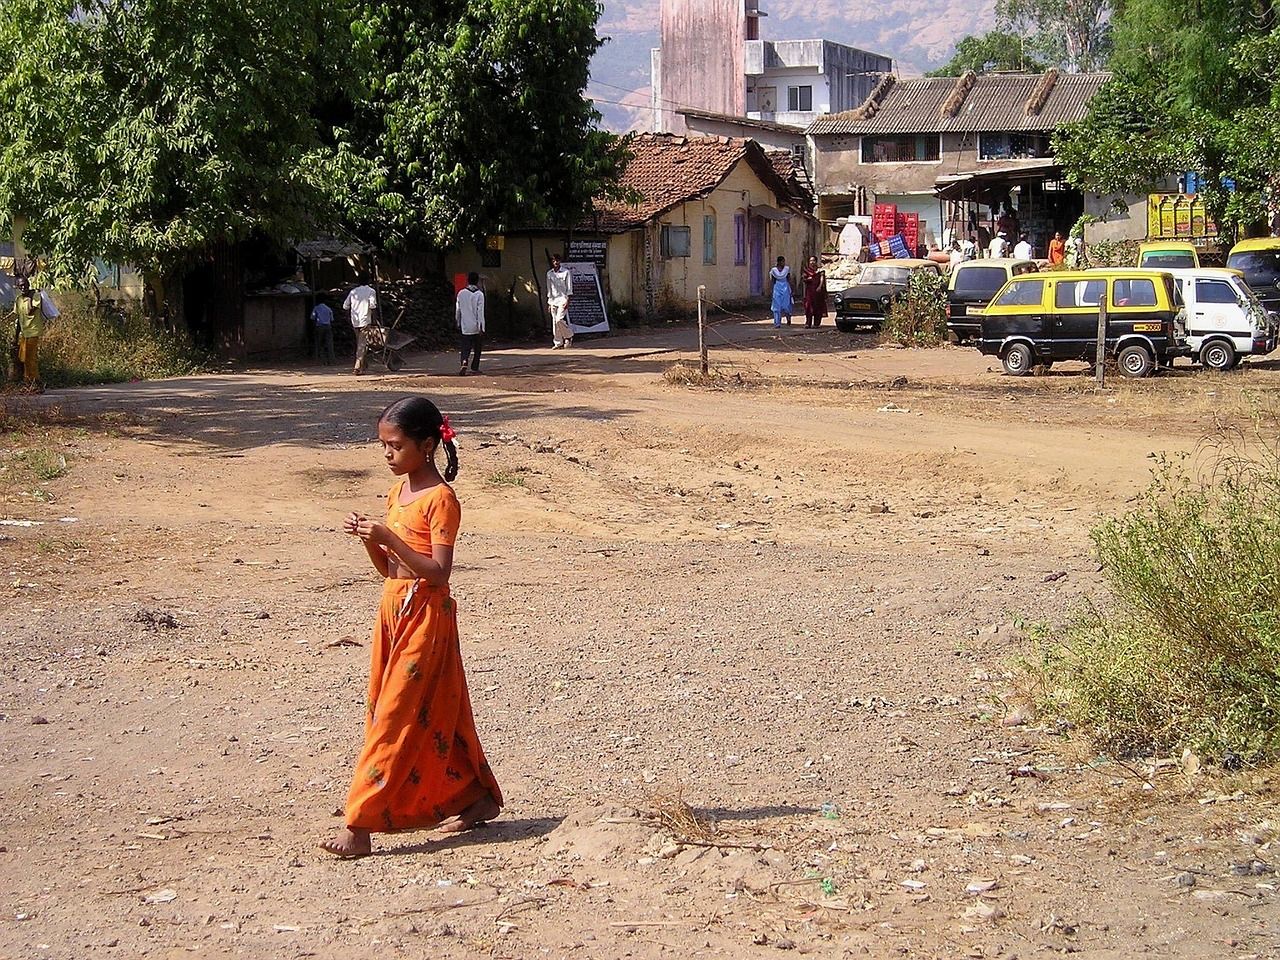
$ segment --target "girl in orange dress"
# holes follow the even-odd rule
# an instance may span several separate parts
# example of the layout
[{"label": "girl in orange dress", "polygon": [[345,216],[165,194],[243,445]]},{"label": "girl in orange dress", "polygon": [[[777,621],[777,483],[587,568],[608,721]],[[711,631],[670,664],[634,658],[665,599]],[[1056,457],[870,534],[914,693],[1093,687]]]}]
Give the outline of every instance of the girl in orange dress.
[{"label": "girl in orange dress", "polygon": [[[344,519],[344,532],[362,539],[373,565],[385,578],[380,608],[371,639],[371,670],[364,742],[345,809],[345,828],[320,847],[340,857],[361,857],[371,853],[371,833],[442,827],[446,831],[463,831],[497,816],[503,801],[501,792],[485,758],[476,731],[460,654],[455,605],[448,586],[460,516],[459,502],[447,482],[457,475],[457,453],[448,419],[426,398],[404,398],[385,408],[378,421],[378,433],[387,464],[400,481],[391,488],[385,524],[354,511]],[[435,452],[443,446],[447,461],[443,477],[435,465]]]}]

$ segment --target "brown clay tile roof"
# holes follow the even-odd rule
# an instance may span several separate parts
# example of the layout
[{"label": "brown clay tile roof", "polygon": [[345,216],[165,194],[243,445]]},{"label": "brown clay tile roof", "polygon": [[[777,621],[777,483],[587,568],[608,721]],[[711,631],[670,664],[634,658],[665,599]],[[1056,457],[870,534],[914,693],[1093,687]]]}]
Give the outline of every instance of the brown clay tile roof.
[{"label": "brown clay tile roof", "polygon": [[789,186],[777,173],[759,144],[749,139],[708,136],[698,137],[647,133],[636,136],[630,144],[633,155],[620,182],[623,188],[633,190],[643,198],[637,205],[608,201],[597,202],[589,227],[600,232],[617,233],[639,227],[684,202],[708,195],[725,179],[739,162],[745,160],[782,203],[795,206],[796,200]]},{"label": "brown clay tile roof", "polygon": [[897,81],[885,94],[874,111],[859,109],[821,117],[813,121],[805,131],[811,135],[836,134],[895,134],[984,131],[997,132],[1027,131],[1048,133],[1061,125],[1083,119],[1094,95],[1111,74],[1105,73],[1072,74],[1061,73],[1048,84],[1045,74],[989,74],[977,76],[952,116],[942,109],[958,86],[955,78],[923,78]]}]

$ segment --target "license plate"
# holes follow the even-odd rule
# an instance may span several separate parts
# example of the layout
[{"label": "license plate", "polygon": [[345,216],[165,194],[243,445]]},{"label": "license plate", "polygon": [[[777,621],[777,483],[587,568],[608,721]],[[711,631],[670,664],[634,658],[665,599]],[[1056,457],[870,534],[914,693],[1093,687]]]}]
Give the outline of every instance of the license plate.
[{"label": "license plate", "polygon": [[1158,332],[1163,328],[1160,322],[1140,322],[1132,324],[1134,332]]},{"label": "license plate", "polygon": [[872,308],[871,304],[846,301],[844,305],[847,309],[857,311],[870,311]]}]

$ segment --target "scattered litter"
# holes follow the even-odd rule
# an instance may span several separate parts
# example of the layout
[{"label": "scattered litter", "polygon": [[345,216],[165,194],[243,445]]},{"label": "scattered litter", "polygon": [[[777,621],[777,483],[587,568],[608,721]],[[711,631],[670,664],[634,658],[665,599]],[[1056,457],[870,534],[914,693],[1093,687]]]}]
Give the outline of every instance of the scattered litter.
[{"label": "scattered litter", "polygon": [[174,901],[177,897],[176,891],[166,888],[144,897],[144,902],[148,904],[161,904]]},{"label": "scattered litter", "polygon": [[44,525],[43,521],[5,519],[0,519],[0,526],[31,527]]},{"label": "scattered litter", "polygon": [[891,401],[884,406],[877,409],[877,412],[895,413],[906,414],[910,414],[911,410],[908,408],[900,407]]}]

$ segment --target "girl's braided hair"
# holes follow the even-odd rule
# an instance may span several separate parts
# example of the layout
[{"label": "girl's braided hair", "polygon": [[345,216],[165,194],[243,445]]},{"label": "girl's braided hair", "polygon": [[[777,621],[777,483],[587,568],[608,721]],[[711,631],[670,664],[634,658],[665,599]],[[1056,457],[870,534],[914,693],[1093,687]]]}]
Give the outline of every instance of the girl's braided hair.
[{"label": "girl's braided hair", "polygon": [[456,446],[452,439],[452,430],[447,428],[445,418],[436,405],[425,397],[405,397],[393,402],[382,411],[378,421],[397,427],[408,437],[416,442],[435,440],[446,452],[446,464],[442,475],[446,481],[454,481],[458,472],[458,459]]}]

